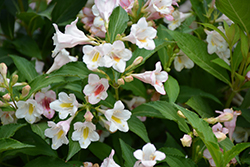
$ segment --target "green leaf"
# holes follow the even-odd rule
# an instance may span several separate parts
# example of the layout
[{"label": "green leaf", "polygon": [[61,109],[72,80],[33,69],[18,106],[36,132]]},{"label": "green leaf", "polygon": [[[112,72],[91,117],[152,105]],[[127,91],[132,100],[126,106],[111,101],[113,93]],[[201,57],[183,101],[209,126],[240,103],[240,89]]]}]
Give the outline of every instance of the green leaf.
[{"label": "green leaf", "polygon": [[[240,107],[241,108],[245,109],[249,107],[250,105],[249,100],[250,102],[250,90],[249,88],[245,96],[244,95],[244,99]],[[249,116],[249,118],[250,118],[250,117]],[[249,121],[250,121],[250,120],[249,119]]]},{"label": "green leaf", "polygon": [[164,87],[169,98],[169,102],[175,102],[178,96],[180,91],[180,87],[179,86],[178,81],[171,76],[169,74],[168,79],[164,84]]},{"label": "green leaf", "polygon": [[0,127],[0,138],[8,138],[13,136],[17,130],[26,125],[27,124],[9,124],[1,126]]},{"label": "green leaf", "polygon": [[192,108],[203,118],[208,118],[213,116],[214,114],[213,110],[212,110],[208,104],[202,97],[198,96],[194,96],[190,98],[186,103],[188,105]]},{"label": "green leaf", "polygon": [[234,50],[231,63],[232,70],[235,71],[237,70],[239,66],[243,59],[243,57],[241,51],[241,43],[240,40]]},{"label": "green leaf", "polygon": [[207,22],[207,18],[205,17],[206,11],[206,9],[205,9],[203,4],[202,1],[196,0],[190,0],[190,1],[192,5],[193,10],[194,8],[195,13],[199,18],[202,22]]},{"label": "green leaf", "polygon": [[14,29],[15,17],[8,12],[7,10],[3,9],[2,9],[0,13],[0,22],[1,28],[4,34],[11,39],[13,39],[14,35]]},{"label": "green leaf", "polygon": [[118,34],[122,34],[125,30],[127,26],[127,23],[129,20],[127,12],[120,6],[117,6],[113,11],[109,19],[110,20],[109,23],[108,32],[107,37],[110,39],[108,40],[111,44],[112,43],[114,42],[116,37]]},{"label": "green leaf", "polygon": [[244,32],[242,30],[241,32],[241,52],[244,58],[245,57],[246,58],[248,54],[249,50],[248,39]]},{"label": "green leaf", "polygon": [[235,23],[239,24],[245,31],[249,33],[250,31],[250,18],[248,17],[250,14],[249,5],[249,1],[247,0],[242,0],[238,1],[232,0],[220,0],[216,1],[216,6],[218,10],[219,10],[232,20]]},{"label": "green leaf", "polygon": [[28,82],[32,81],[38,74],[37,73],[34,66],[31,62],[24,58],[18,56],[12,55],[9,56],[13,59],[13,60],[16,66],[19,71],[23,76],[24,78],[28,80]]},{"label": "green leaf", "polygon": [[124,83],[126,84],[121,86],[121,87],[127,90],[131,90],[132,91],[134,95],[139,96],[146,98],[147,98],[147,96],[146,89],[144,85],[140,80],[136,79],[135,79],[131,82]]},{"label": "green leaf", "polygon": [[15,18],[17,12],[18,13],[19,13],[23,11],[27,11],[29,7],[29,5],[28,7],[29,3],[28,0],[14,0],[8,1],[10,0],[5,0],[5,2],[4,2],[7,9]]},{"label": "green leaf", "polygon": [[41,52],[35,40],[28,36],[24,36],[16,39],[12,42],[15,46],[17,51],[24,55],[33,58],[31,57],[35,57],[39,59],[42,59]]},{"label": "green leaf", "polygon": [[137,47],[137,49],[133,52],[133,56],[131,58],[127,63],[127,66],[131,65],[135,59],[139,56],[142,56],[143,58],[142,64],[141,62],[138,66],[135,66],[129,70],[128,71],[128,72],[145,63],[146,60],[156,52],[160,49],[167,45],[167,44],[172,43],[164,40],[158,39],[154,39],[155,45],[156,46],[154,50],[151,50],[141,49]]},{"label": "green leaf", "polygon": [[[224,20],[225,32],[228,39],[229,47],[230,48],[232,48],[237,41],[239,40],[240,36],[240,28],[237,26],[239,25],[233,24],[229,27],[228,26],[226,22]],[[226,28],[227,26],[228,28]]]},{"label": "green leaf", "polygon": [[45,156],[40,156],[42,157],[39,157],[28,162],[24,167],[45,167],[43,166],[50,167],[72,167],[72,165],[66,163],[62,160],[58,158]]},{"label": "green leaf", "polygon": [[45,131],[48,127],[47,122],[38,122],[40,123],[32,124],[31,127],[32,131],[37,134],[43,139],[45,139],[46,138],[44,134]]},{"label": "green leaf", "polygon": [[221,58],[217,58],[213,60],[212,61],[212,62],[230,71],[231,71],[231,69],[229,65],[222,59]]},{"label": "green leaf", "polygon": [[196,131],[201,139],[204,143],[211,154],[212,157],[216,165],[216,166],[221,167],[223,166],[223,156],[218,144],[217,139],[214,134],[211,127],[210,128],[209,124],[202,119],[198,117],[198,115],[175,104],[174,104],[185,116],[190,124]]},{"label": "green leaf", "polygon": [[0,152],[2,152],[8,150],[19,149],[21,148],[34,147],[33,145],[25,144],[13,139],[9,138],[1,138],[0,141]]},{"label": "green leaf", "polygon": [[136,117],[132,115],[130,119],[128,120],[129,130],[133,132],[139,136],[147,143],[151,142],[150,141],[148,137],[148,135],[145,125]]},{"label": "green leaf", "polygon": [[205,43],[201,40],[189,34],[185,34],[174,31],[172,31],[168,30],[168,31],[172,36],[175,40],[180,48],[192,61],[203,69],[211,74],[220,80],[231,86],[231,82],[230,82],[228,74],[225,69],[217,65],[210,61],[218,57],[214,54],[210,56],[207,52],[207,44]]},{"label": "green leaf", "polygon": [[207,23],[199,23],[204,26],[212,29],[216,31],[227,41],[228,41],[228,40],[225,34],[218,28],[211,24]]},{"label": "green leaf", "polygon": [[114,96],[111,91],[107,91],[108,95],[108,97],[104,100],[102,100],[98,103],[105,106],[109,108],[113,108],[116,101],[114,97]]},{"label": "green leaf", "polygon": [[136,150],[134,149],[127,144],[121,139],[119,139],[122,151],[122,156],[125,161],[124,166],[126,167],[130,167],[134,166],[134,165],[136,161],[135,157],[133,156],[133,152]]},{"label": "green leaf", "polygon": [[130,112],[134,113],[132,114],[136,116],[141,116],[152,117],[164,119],[165,117],[156,109],[152,107],[150,107],[146,105],[141,105],[137,107]]}]

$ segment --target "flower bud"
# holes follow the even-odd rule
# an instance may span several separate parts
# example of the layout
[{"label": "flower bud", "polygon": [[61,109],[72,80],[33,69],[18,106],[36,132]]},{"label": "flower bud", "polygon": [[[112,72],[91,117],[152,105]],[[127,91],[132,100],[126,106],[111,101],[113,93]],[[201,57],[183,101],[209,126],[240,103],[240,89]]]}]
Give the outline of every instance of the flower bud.
[{"label": "flower bud", "polygon": [[186,118],[183,113],[179,110],[177,112],[178,116],[180,116],[182,118],[186,119]]},{"label": "flower bud", "polygon": [[142,56],[138,56],[133,62],[133,66],[135,66],[139,64],[143,61],[143,57]]},{"label": "flower bud", "polygon": [[222,114],[219,116],[215,118],[218,119],[218,122],[227,122],[232,120],[233,118],[233,114],[232,113],[228,113],[226,112]]},{"label": "flower bud", "polygon": [[18,75],[13,75],[12,78],[11,83],[11,87],[12,85],[13,87],[14,83],[15,85],[18,79]]},{"label": "flower bud", "polygon": [[190,147],[192,142],[192,137],[189,135],[185,134],[183,137],[183,138],[180,139],[183,146],[186,147]]},{"label": "flower bud", "polygon": [[11,98],[9,93],[6,94],[2,96],[4,100],[9,101],[10,99]]},{"label": "flower bud", "polygon": [[93,115],[90,111],[87,111],[84,116],[84,118],[87,120],[85,121],[91,122],[94,116]]},{"label": "flower bud", "polygon": [[0,66],[0,73],[2,76],[6,76],[7,72],[7,67],[5,63],[1,63]]},{"label": "flower bud", "polygon": [[216,124],[214,123],[218,122],[218,118],[210,117],[212,118],[205,118],[204,120],[210,124]]},{"label": "flower bud", "polygon": [[127,82],[129,82],[133,81],[133,77],[131,75],[126,77],[123,79]]},{"label": "flower bud", "polygon": [[120,85],[124,85],[125,83],[123,79],[124,78],[120,78],[117,80],[119,86]]},{"label": "flower bud", "polygon": [[246,80],[249,81],[250,81],[250,71],[248,71],[245,77]]},{"label": "flower bud", "polygon": [[27,85],[23,87],[22,90],[22,96],[25,97],[27,96],[31,88],[29,85]]},{"label": "flower bud", "polygon": [[193,135],[197,137],[199,136],[196,130],[194,128],[193,130]]}]

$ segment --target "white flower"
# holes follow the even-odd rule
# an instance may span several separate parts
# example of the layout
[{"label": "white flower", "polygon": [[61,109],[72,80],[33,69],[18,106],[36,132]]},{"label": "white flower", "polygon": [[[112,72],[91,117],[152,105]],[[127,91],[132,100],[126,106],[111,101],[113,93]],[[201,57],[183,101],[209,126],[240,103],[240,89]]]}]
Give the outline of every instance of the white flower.
[{"label": "white flower", "polygon": [[194,67],[194,62],[184,53],[180,50],[180,51],[176,57],[175,56],[174,62],[174,66],[176,70],[177,71],[179,72],[184,68],[190,69]]},{"label": "white flower", "polygon": [[106,92],[109,86],[108,80],[104,78],[99,79],[99,76],[95,74],[89,74],[88,80],[88,84],[84,87],[83,93],[87,96],[88,96],[88,101],[92,104],[97,104],[100,100],[104,100],[106,99],[108,95],[107,92]]},{"label": "white flower", "polygon": [[113,157],[115,153],[115,152],[112,148],[111,155],[110,153],[109,157],[105,158],[100,167],[121,167],[117,164],[116,164],[113,158]]},{"label": "white flower", "polygon": [[16,104],[18,108],[19,109],[17,109],[15,114],[17,118],[25,118],[25,119],[28,123],[32,124],[41,118],[41,114],[43,113],[42,109],[38,106],[36,101],[33,99],[29,99],[26,101],[18,101]]},{"label": "white flower", "polygon": [[99,140],[99,136],[97,132],[94,130],[96,130],[96,126],[91,122],[85,121],[84,123],[80,122],[76,122],[74,125],[74,130],[75,130],[72,134],[72,140],[75,141],[79,141],[80,147],[84,149],[85,149],[90,145],[91,141],[97,141]]},{"label": "white flower", "polygon": [[249,128],[237,127],[236,126],[234,133],[233,131],[233,136],[232,136],[235,141],[235,142],[239,143],[243,142],[247,142],[248,140],[249,135],[250,137],[250,130]]},{"label": "white flower", "polygon": [[[112,13],[114,8],[118,5],[118,0],[95,0],[95,5],[97,9],[99,14],[104,20],[104,21],[108,23],[109,22],[109,18],[111,14]],[[95,16],[96,13],[97,12],[93,12]]]},{"label": "white flower", "polygon": [[152,50],[155,48],[155,44],[153,40],[156,36],[157,32],[153,27],[149,27],[145,17],[141,17],[137,24],[133,24],[131,28],[131,31],[129,35],[123,38],[123,40],[129,41],[134,44],[135,44],[140,48],[144,48],[148,50]]},{"label": "white flower", "polygon": [[50,127],[52,127],[45,130],[45,136],[52,138],[52,146],[51,144],[52,149],[56,150],[57,149],[63,144],[68,144],[69,142],[69,141],[66,136],[69,130],[71,121],[74,118],[72,117],[65,121],[61,121],[56,124],[52,121],[48,121],[48,126]]},{"label": "white flower", "polygon": [[56,100],[50,103],[50,108],[59,112],[59,117],[60,119],[64,119],[70,114],[71,116],[75,114],[78,108],[78,104],[79,105],[74,94],[69,94],[69,96],[64,92],[60,92],[58,96],[59,98],[59,100]]},{"label": "white flower", "polygon": [[77,58],[72,56],[70,56],[68,51],[64,49],[62,49],[58,54],[54,60],[54,62],[51,67],[46,73],[47,74],[51,73],[51,72],[60,68],[64,65],[70,62],[74,62],[77,61]]},{"label": "white flower", "polygon": [[147,144],[143,146],[142,150],[139,149],[137,150],[133,153],[136,159],[138,159],[143,165],[147,167],[151,167],[155,165],[156,164],[156,160],[162,160],[166,158],[166,155],[163,153],[159,151],[156,151],[156,149],[154,145],[150,143],[147,143]]},{"label": "white flower", "polygon": [[186,147],[190,147],[192,142],[192,137],[189,135],[186,134],[180,139],[183,146]]},{"label": "white flower", "polygon": [[[205,29],[205,31],[207,35],[206,41],[208,42],[208,47],[207,45],[208,53],[211,54],[217,52],[223,52],[227,50],[228,45],[226,41],[218,32],[214,30],[215,31],[209,31]],[[224,34],[224,30],[222,26],[219,26],[218,29],[222,31]]]},{"label": "white flower", "polygon": [[222,141],[226,138],[226,134],[230,131],[226,128],[223,128],[222,124],[218,123],[216,124],[212,127],[212,129],[214,134],[218,140],[218,142]]},{"label": "white flower", "polygon": [[164,71],[161,71],[162,69],[160,62],[158,62],[155,64],[155,68],[157,68],[153,71],[147,71],[143,73],[137,74],[132,74],[132,76],[146,83],[148,83],[152,85],[156,90],[158,92],[161,94],[165,95],[166,93],[163,85],[162,82],[166,82],[166,81],[168,78],[168,73]]},{"label": "white flower", "polygon": [[215,22],[221,22],[226,21],[227,24],[230,25],[234,22],[228,18],[225,14],[222,14],[220,17],[215,20]]},{"label": "white flower", "polygon": [[181,25],[181,21],[182,23],[187,17],[191,16],[191,13],[187,13],[185,14],[181,12],[180,12],[177,10],[175,10],[172,14],[172,15],[174,19],[174,20],[171,21],[166,19],[165,17],[163,20],[164,22],[168,24],[168,29],[173,30],[174,30]]},{"label": "white flower", "polygon": [[123,132],[127,132],[129,129],[127,121],[130,117],[131,116],[131,112],[128,110],[124,109],[124,107],[123,103],[119,100],[114,105],[114,107],[115,108],[106,110],[104,114],[107,119],[107,120],[111,122],[109,129],[110,132],[115,132],[117,129]]},{"label": "white flower", "polygon": [[155,11],[165,15],[171,14],[172,10],[172,0],[151,0],[149,4],[149,5],[146,10],[153,13],[154,11],[155,13]]},{"label": "white flower", "polygon": [[0,115],[1,123],[4,125],[12,123],[15,123],[16,121],[15,116],[14,118],[15,112],[13,111],[2,111],[0,108]]},{"label": "white flower", "polygon": [[228,65],[230,65],[230,61],[227,59],[230,58],[230,49],[228,48],[224,51],[220,51],[222,52],[217,51],[215,52],[219,57],[220,58],[224,60]]}]

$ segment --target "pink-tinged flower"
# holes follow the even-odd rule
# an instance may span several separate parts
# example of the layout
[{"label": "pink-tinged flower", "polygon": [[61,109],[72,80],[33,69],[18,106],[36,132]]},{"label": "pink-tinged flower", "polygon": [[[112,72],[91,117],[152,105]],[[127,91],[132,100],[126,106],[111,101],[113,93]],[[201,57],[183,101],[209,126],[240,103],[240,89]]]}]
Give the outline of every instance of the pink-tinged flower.
[{"label": "pink-tinged flower", "polygon": [[158,12],[163,15],[171,14],[172,12],[172,0],[150,0],[149,4],[147,8],[145,10],[151,13]]},{"label": "pink-tinged flower", "polygon": [[79,141],[80,147],[84,149],[85,149],[89,146],[92,141],[97,141],[99,140],[99,136],[97,132],[95,131],[96,129],[96,127],[92,122],[86,121],[84,123],[80,122],[76,122],[74,125],[74,130],[75,130],[72,134],[72,140],[75,141]]},{"label": "pink-tinged flower", "polygon": [[176,57],[175,56],[174,62],[174,66],[176,70],[176,71],[180,72],[183,68],[190,69],[194,67],[194,63],[185,53],[180,50],[180,51]]},{"label": "pink-tinged flower", "polygon": [[77,61],[77,58],[72,56],[70,56],[68,51],[64,49],[62,49],[58,54],[54,60],[54,62],[50,68],[46,73],[47,74],[51,73],[51,72],[60,68],[64,65],[70,62],[74,62]]},{"label": "pink-tinged flower", "polygon": [[107,119],[107,120],[111,122],[109,129],[110,132],[115,132],[117,129],[123,132],[127,132],[129,129],[127,121],[131,116],[131,112],[128,110],[124,109],[124,107],[123,103],[119,100],[114,105],[114,107],[115,108],[106,110],[104,114]]},{"label": "pink-tinged flower", "polygon": [[157,68],[153,71],[147,71],[143,73],[137,74],[132,74],[132,76],[146,83],[148,83],[152,85],[156,90],[158,92],[161,94],[165,95],[166,93],[163,85],[162,82],[166,82],[168,78],[168,73],[164,71],[161,71],[162,69],[160,62],[158,62],[155,64],[155,68]]},{"label": "pink-tinged flower", "polygon": [[233,131],[233,135],[232,136],[236,143],[247,142],[250,135],[250,128],[236,127],[234,133]]},{"label": "pink-tinged flower", "polygon": [[34,57],[30,60],[35,60],[35,68],[37,73],[39,74],[43,74],[44,62],[38,60],[38,59]]},{"label": "pink-tinged flower", "polygon": [[139,149],[134,152],[133,154],[137,160],[138,159],[144,166],[148,167],[151,167],[155,165],[157,160],[160,161],[166,158],[166,156],[163,152],[157,151],[154,145],[150,143],[147,143],[147,144],[143,146],[142,150]]},{"label": "pink-tinged flower", "polygon": [[89,103],[93,104],[97,104],[100,100],[105,100],[107,97],[108,96],[107,92],[106,92],[109,86],[108,80],[104,78],[102,78],[100,79],[98,75],[94,74],[89,74],[88,81],[88,83],[84,88],[83,92],[87,97],[88,95],[88,99]]},{"label": "pink-tinged flower", "polygon": [[37,121],[41,118],[41,114],[43,113],[42,109],[40,107],[34,99],[29,99],[26,101],[18,101],[16,104],[18,108],[15,114],[17,118],[25,118],[25,119],[28,123],[32,124]]},{"label": "pink-tinged flower", "polygon": [[103,18],[106,23],[110,22],[109,21],[109,18],[115,7],[118,6],[118,0],[95,0],[95,5],[98,11],[100,16]]},{"label": "pink-tinged flower", "polygon": [[93,23],[95,17],[93,13],[92,14],[92,9],[85,6],[86,7],[83,7],[82,11],[83,17],[82,15],[81,21],[84,25],[84,28],[87,30],[89,30]]},{"label": "pink-tinged flower", "polygon": [[131,31],[129,35],[123,38],[123,40],[129,41],[134,44],[135,44],[140,48],[144,48],[148,50],[152,50],[155,48],[155,44],[153,40],[156,36],[157,32],[153,27],[149,27],[147,22],[145,18],[146,17],[142,17],[138,22],[137,24],[133,24],[131,28]]},{"label": "pink-tinged flower", "polygon": [[181,12],[185,12],[183,13],[190,12],[191,11],[192,5],[190,1],[191,0],[188,0],[186,1],[182,4],[180,6],[178,10]]},{"label": "pink-tinged flower", "polygon": [[65,27],[65,32],[64,34],[59,30],[57,25],[55,24],[53,24],[54,28],[55,28],[56,32],[52,38],[54,42],[54,46],[55,44],[56,46],[53,52],[52,57],[55,57],[58,53],[60,51],[65,48],[71,48],[79,44],[94,43],[92,44],[96,43],[90,40],[84,33],[77,28],[76,24],[78,20],[78,18],[70,24]]},{"label": "pink-tinged flower", "polygon": [[0,115],[1,123],[4,125],[12,123],[15,123],[17,121],[15,117],[15,112],[13,111],[2,111],[0,108]]},{"label": "pink-tinged flower", "polygon": [[56,124],[52,121],[48,121],[48,126],[51,128],[46,129],[45,132],[45,136],[52,138],[52,146],[51,144],[52,149],[56,150],[57,149],[63,144],[68,144],[69,142],[68,138],[66,136],[69,130],[71,121],[72,121],[73,117],[72,117],[65,121],[61,121]]},{"label": "pink-tinged flower", "polygon": [[183,146],[186,147],[190,147],[192,143],[192,137],[189,135],[186,134],[180,139]]},{"label": "pink-tinged flower", "polygon": [[250,71],[248,71],[245,77],[247,81],[250,81]]},{"label": "pink-tinged flower", "polygon": [[103,67],[103,66],[107,67],[111,67],[112,65],[112,60],[109,56],[105,56],[106,54],[111,52],[112,48],[112,45],[108,43],[107,43],[97,46],[94,47],[90,45],[85,45],[83,48],[83,53],[84,53],[83,57],[83,61],[87,66],[88,69],[93,70],[98,68],[99,67]]},{"label": "pink-tinged flower", "polygon": [[218,142],[219,142],[223,141],[226,137],[226,134],[230,131],[226,128],[223,128],[222,124],[218,123],[216,124],[212,127],[212,129],[214,134],[218,140]]},{"label": "pink-tinged flower", "polygon": [[119,4],[126,12],[131,13],[131,8],[132,10],[135,1],[133,0],[120,0]]},{"label": "pink-tinged flower", "polygon": [[105,158],[100,167],[121,167],[117,164],[116,164],[113,158],[113,157],[115,153],[115,152],[112,148],[111,155],[110,153],[109,157]]},{"label": "pink-tinged flower", "polygon": [[6,77],[7,71],[7,67],[5,63],[0,63],[0,74],[4,77]]},{"label": "pink-tinged flower", "polygon": [[61,92],[58,94],[59,100],[56,100],[50,103],[50,108],[59,112],[59,117],[60,119],[64,119],[70,114],[72,117],[75,114],[78,109],[79,104],[78,103],[74,94],[69,94],[69,97],[65,92]]},{"label": "pink-tinged flower", "polygon": [[126,49],[124,44],[123,42],[118,40],[113,43],[111,52],[107,55],[112,59],[112,67],[119,72],[122,73],[125,71],[126,64],[126,60],[127,62],[132,56],[132,52],[128,49]]},{"label": "pink-tinged flower", "polygon": [[43,110],[43,114],[46,118],[50,119],[54,116],[55,112],[54,110],[50,108],[50,103],[56,100],[56,93],[52,90],[48,90],[50,91],[43,92],[39,92],[35,94],[35,99],[40,106]]},{"label": "pink-tinged flower", "polygon": [[216,113],[220,113],[221,114],[225,113],[229,113],[233,114],[233,119],[231,121],[225,122],[224,121],[224,125],[229,131],[229,137],[232,141],[232,137],[236,124],[237,116],[240,115],[241,115],[241,111],[234,111],[231,109],[227,109],[229,108],[223,110],[223,112],[221,111],[216,111]]},{"label": "pink-tinged flower", "polygon": [[216,118],[218,122],[227,122],[232,120],[233,118],[233,114],[228,112],[226,112],[222,113],[221,112],[222,111],[215,111],[216,113],[221,113],[217,118],[216,116],[215,120]]}]

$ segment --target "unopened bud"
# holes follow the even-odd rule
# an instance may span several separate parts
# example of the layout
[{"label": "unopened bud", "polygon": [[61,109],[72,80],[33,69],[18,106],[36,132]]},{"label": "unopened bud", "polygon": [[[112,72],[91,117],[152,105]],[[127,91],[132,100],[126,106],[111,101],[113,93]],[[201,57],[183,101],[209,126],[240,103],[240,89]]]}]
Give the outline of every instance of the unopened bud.
[{"label": "unopened bud", "polygon": [[123,79],[124,78],[120,78],[117,80],[119,86],[120,85],[124,85],[125,83]]},{"label": "unopened bud", "polygon": [[232,113],[228,113],[226,112],[222,114],[219,116],[215,118],[218,119],[218,122],[227,122],[232,120],[233,118],[233,114]]},{"label": "unopened bud", "polygon": [[180,139],[183,146],[186,147],[190,147],[192,142],[192,137],[189,135],[185,134],[183,137],[183,138]]},{"label": "unopened bud", "polygon": [[18,79],[18,75],[13,75],[12,78],[11,84],[13,87],[14,83],[15,85]]},{"label": "unopened bud", "polygon": [[141,56],[137,57],[133,62],[133,66],[135,66],[139,64],[143,61],[143,57]]},{"label": "unopened bud", "polygon": [[25,97],[27,96],[31,88],[29,85],[27,85],[23,87],[22,90],[22,96]]},{"label": "unopened bud", "polygon": [[186,118],[183,113],[179,110],[178,109],[177,113],[180,117],[186,119]]},{"label": "unopened bud", "polygon": [[194,128],[193,130],[193,135],[197,137],[199,136],[196,130]]},{"label": "unopened bud", "polygon": [[9,101],[10,99],[11,98],[9,93],[6,94],[2,96],[4,100]]},{"label": "unopened bud", "polygon": [[123,79],[127,82],[132,82],[133,81],[133,77],[131,75],[126,77]]},{"label": "unopened bud", "polygon": [[204,120],[210,124],[216,124],[214,123],[218,122],[218,118],[210,117],[212,118],[205,118]]},{"label": "unopened bud", "polygon": [[7,67],[5,63],[0,63],[0,74],[4,76],[6,76],[7,72]]},{"label": "unopened bud", "polygon": [[87,120],[85,121],[91,122],[94,116],[93,115],[90,111],[87,111],[84,116],[84,118]]},{"label": "unopened bud", "polygon": [[99,167],[99,164],[96,163],[92,166],[95,167]]},{"label": "unopened bud", "polygon": [[248,71],[245,77],[246,80],[249,81],[250,81],[250,71]]}]

